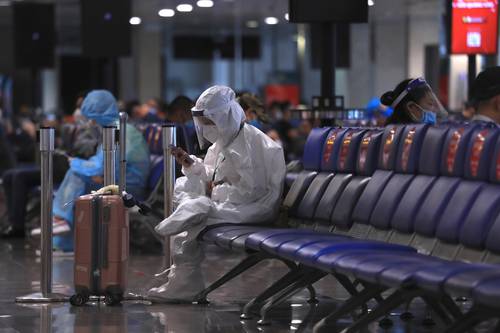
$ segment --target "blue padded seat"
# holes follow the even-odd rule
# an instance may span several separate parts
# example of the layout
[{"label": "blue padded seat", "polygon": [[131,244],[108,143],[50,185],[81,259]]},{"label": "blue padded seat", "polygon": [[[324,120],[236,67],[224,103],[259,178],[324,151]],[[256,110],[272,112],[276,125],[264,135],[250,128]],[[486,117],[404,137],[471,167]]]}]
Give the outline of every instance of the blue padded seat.
[{"label": "blue padded seat", "polygon": [[[377,278],[379,273],[391,266],[387,264],[406,262],[409,263],[417,261],[421,257],[428,257],[417,253],[414,249],[408,246],[372,241],[360,241],[360,243],[375,244],[387,244],[395,247],[384,247],[364,249],[360,247],[348,253],[326,253],[316,258],[315,267],[326,269],[331,272],[335,272],[347,275],[354,275],[365,281],[377,283]],[[372,250],[377,249],[377,251]]]},{"label": "blue padded seat", "polygon": [[218,234],[215,238],[215,245],[220,247],[229,249],[234,250],[244,250],[245,246],[245,240],[248,235],[252,233],[257,232],[268,229],[270,225],[263,225],[261,226],[251,226],[229,227],[225,227],[217,228]]},{"label": "blue padded seat", "polygon": [[403,197],[407,189],[414,177],[414,173],[416,173],[420,158],[420,153],[423,141],[428,128],[427,125],[412,124],[406,126],[403,132],[401,141],[398,150],[396,161],[396,171],[386,185],[380,195],[372,213],[369,223],[379,229],[389,229],[391,220],[399,202],[401,197]]},{"label": "blue padded seat", "polygon": [[[411,280],[414,274],[421,268],[428,267],[442,266],[448,262],[438,258],[418,254],[414,255],[400,255],[396,253],[376,253],[372,254],[363,253],[359,254],[354,254],[343,258],[335,264],[335,270],[345,273],[349,272],[364,280],[381,283],[388,286],[398,286]],[[441,221],[446,221],[439,231],[443,240],[458,241],[458,234],[449,230],[456,228],[460,229],[460,224],[468,212],[468,210],[474,201],[474,194],[478,192],[481,186],[471,185],[472,191],[463,193],[454,192],[454,195],[449,194],[444,196],[441,190],[447,182],[443,182],[439,184],[433,186],[434,193],[433,200],[427,200],[427,207],[423,207],[433,212],[434,217],[442,214],[437,214],[439,210],[444,210],[443,217],[440,216]],[[423,219],[421,225],[417,222],[416,230],[432,238],[436,229],[434,221],[430,221]],[[436,165],[427,171],[435,173]],[[319,261],[330,260],[331,263],[332,258],[320,258]],[[459,186],[459,180],[457,177],[455,186]],[[426,151],[425,155],[432,154],[432,151]],[[421,155],[422,160],[430,157]],[[444,177],[443,179],[454,179],[452,178]],[[457,206],[458,204],[459,208],[451,209]],[[443,137],[438,136],[440,141]],[[433,130],[431,137],[435,134]]]},{"label": "blue padded seat", "polygon": [[[470,171],[470,165],[463,168],[472,181],[461,181],[438,222],[435,236],[444,243],[455,244],[460,243],[472,247],[481,249],[485,239],[484,233],[488,231],[493,219],[498,210],[498,203],[500,203],[500,193],[492,187],[483,189],[485,183],[476,180]],[[461,262],[442,261],[434,257],[429,257],[408,265],[402,265],[399,261],[397,267],[390,267],[395,265],[393,261],[386,261],[388,269],[381,272],[378,282],[391,287],[400,284],[416,283],[418,287],[433,291],[440,291],[443,284],[449,276],[464,269],[470,269],[470,266],[465,265]],[[476,167],[481,170],[483,163],[489,167],[489,160],[481,158],[489,152],[485,149],[478,157],[481,161]],[[496,140],[496,136],[491,135],[489,140]],[[475,177],[482,177],[480,173],[475,173]],[[476,135],[472,135],[471,140],[475,140]],[[474,149],[471,143],[468,150]],[[483,201],[474,204],[479,198]],[[485,132],[478,133],[478,135],[485,135]],[[402,258],[402,262],[408,259]]]},{"label": "blue padded seat", "polygon": [[346,163],[339,163],[339,167],[338,172],[333,179],[325,192],[318,205],[314,219],[317,221],[316,226],[316,230],[325,232],[330,231],[335,225],[347,229],[352,225],[352,213],[359,198],[375,169],[377,165],[377,159],[383,130],[369,130],[364,132],[351,133],[356,137],[355,141],[350,137],[346,136],[343,143],[344,147],[350,140],[357,145],[359,144],[358,155],[356,160],[355,175],[346,172],[352,171],[350,166],[344,169]]},{"label": "blue padded seat", "polygon": [[332,229],[330,218],[334,210],[337,206],[339,199],[344,192],[346,187],[351,181],[354,175],[350,174],[337,174],[331,181],[323,194],[323,195],[319,202],[315,212],[314,219],[316,222],[316,226],[315,230],[319,231],[328,232]]},{"label": "blue padded seat", "polygon": [[445,140],[443,153],[444,157],[441,160],[441,175],[452,177],[463,177],[465,164],[466,154],[465,154],[470,142],[470,138],[475,129],[479,128],[479,124],[471,124],[469,125],[462,125],[450,127],[448,134]]},{"label": "blue padded seat", "polygon": [[361,195],[356,205],[352,215],[352,219],[355,223],[368,224],[373,210],[383,190],[391,177],[395,168],[397,154],[400,141],[405,128],[405,126],[392,125],[385,128],[381,141],[381,145],[378,160],[378,168],[372,176],[365,189]]},{"label": "blue padded seat", "polygon": [[[475,301],[482,304],[494,306],[495,304],[499,304],[500,299],[494,294],[498,295],[498,291],[492,290],[492,286],[496,283],[497,289],[499,285],[500,273],[500,266],[496,265],[471,265],[473,269],[456,273],[449,277],[444,284],[444,288],[447,292],[467,296],[473,296]],[[500,211],[489,232],[486,236],[485,246],[491,253],[500,254],[500,242],[497,240],[500,233]],[[479,288],[483,283],[486,287]],[[493,157],[498,160],[498,154]],[[492,167],[497,167],[495,162]],[[490,180],[496,181],[496,177]],[[486,296],[484,292],[490,293]],[[492,300],[497,302],[492,304]]]},{"label": "blue padded seat", "polygon": [[[353,239],[347,236],[320,234],[305,235],[289,234],[287,235],[273,235],[262,241],[260,248],[265,251],[291,260],[295,260],[307,265],[312,263],[313,260],[325,253],[333,252],[344,249],[367,248],[391,249],[395,251],[402,249],[405,251],[415,251],[409,247],[380,242]],[[356,180],[352,180],[341,195],[343,196],[353,182],[358,188],[363,188],[362,183],[368,181],[369,177],[356,177]],[[368,133],[362,133],[364,142],[368,144],[378,145],[377,139],[370,141],[373,137],[377,138],[378,133]],[[365,151],[361,150],[358,153],[358,160],[356,164],[359,166],[360,157],[363,159],[375,159],[377,154],[371,154],[367,155]],[[339,199],[335,207],[333,215],[334,217],[338,207],[343,210],[344,206]],[[344,137],[344,141],[351,140],[348,132]],[[358,196],[349,195],[343,198],[357,198]],[[339,164],[338,172],[345,172]],[[354,203],[350,203],[344,202],[353,208]],[[340,173],[335,176],[333,181],[343,173]],[[372,170],[363,170],[369,174]],[[358,143],[351,141],[351,144],[358,144]],[[342,148],[340,153],[342,156]],[[370,165],[375,165],[371,162]]]},{"label": "blue padded seat", "polygon": [[[476,230],[471,230],[472,226],[463,229],[462,236],[464,242],[470,246],[478,247],[484,244],[486,248],[493,253],[500,254],[500,248],[498,240],[498,236],[500,231],[500,215],[499,208],[498,193],[494,194],[491,189],[484,193],[484,198],[478,198],[476,213],[481,212],[476,221],[479,225]],[[449,274],[444,284],[444,289],[450,293],[466,296],[470,296],[474,287],[487,278],[492,276],[500,275],[500,266],[496,265],[469,265],[468,269],[463,271],[451,272],[454,274]],[[494,211],[496,219],[488,230],[488,223],[495,218],[490,217]],[[493,197],[489,200],[486,198],[487,194]],[[465,225],[471,224],[468,220]]]},{"label": "blue padded seat", "polygon": [[[455,192],[464,174],[465,155],[469,144],[470,138],[476,126],[460,125],[462,126],[450,128],[447,133],[440,161],[440,175],[443,176],[437,178],[427,194],[415,217],[415,232],[426,237],[434,237],[436,231],[437,225],[436,221],[440,219],[451,198]],[[424,159],[421,163],[427,163]]]},{"label": "blue padded seat", "polygon": [[[392,215],[401,197],[414,177],[412,174],[416,172],[420,161],[429,158],[438,158],[441,156],[435,156],[435,149],[425,151],[426,156],[420,157],[420,152],[428,127],[424,125],[414,125],[405,127],[396,158],[396,169],[400,172],[393,175],[385,186],[378,200],[370,219],[370,224],[380,229],[389,229]],[[343,269],[345,273],[358,267],[358,261],[362,260],[363,262],[378,259],[379,252],[371,256],[363,253],[358,255],[349,256],[343,259]],[[409,215],[407,221],[401,221],[400,224],[411,224],[405,229],[412,229],[411,222],[413,217]],[[445,132],[438,136],[440,140],[444,139]],[[432,172],[437,173],[438,165],[436,164]],[[432,140],[426,143],[433,144]],[[366,271],[367,274],[371,274],[371,271]],[[427,186],[430,184],[422,182]],[[407,260],[406,255],[402,255]],[[383,265],[381,269],[386,268]],[[421,182],[416,183],[418,186]],[[403,174],[407,172],[411,174]]]},{"label": "blue padded seat", "polygon": [[[375,254],[372,249],[364,249],[361,247],[348,252],[336,252],[324,253],[320,256],[318,256],[313,266],[323,271],[334,272],[339,272],[343,269],[336,264],[340,261],[338,260],[349,258],[354,256],[358,256],[359,260],[363,260],[374,255],[389,255],[394,254],[400,256],[390,249],[386,250],[381,250]],[[343,274],[349,274],[353,273],[352,269],[343,272]],[[416,251],[410,247],[404,247],[411,252]]]},{"label": "blue padded seat", "polygon": [[430,127],[427,131],[423,140],[418,165],[419,172],[411,182],[403,196],[400,198],[399,203],[394,213],[390,224],[393,229],[401,233],[410,234],[414,232],[415,218],[422,204],[435,181],[440,173],[440,163],[444,141],[448,132],[448,127]]},{"label": "blue padded seat", "polygon": [[323,195],[324,192],[334,176],[332,173],[321,172],[316,176],[307,189],[301,201],[293,215],[293,219],[298,219],[301,223],[312,226],[314,214],[315,214],[318,203]]},{"label": "blue padded seat", "polygon": [[340,237],[336,239],[334,238],[315,241],[314,242],[298,248],[295,246],[288,247],[289,244],[284,244],[277,253],[282,257],[290,259],[309,266],[316,267],[318,259],[326,255],[333,253],[348,255],[354,251],[369,250],[373,253],[382,252],[413,254],[416,251],[411,247],[383,242],[348,238],[344,237]]},{"label": "blue padded seat", "polygon": [[465,178],[475,180],[488,180],[490,176],[491,165],[497,162],[492,160],[499,132],[497,128],[483,127],[475,130],[472,135],[468,150],[467,151],[465,167]]},{"label": "blue padded seat", "polygon": [[356,166],[356,176],[352,177],[346,185],[335,204],[333,212],[331,214],[331,225],[341,229],[348,229],[352,226],[354,209],[367,185],[377,166],[377,161],[381,143],[384,132],[380,130],[371,130],[364,133],[359,148]]},{"label": "blue padded seat", "polygon": [[344,136],[348,130],[347,128],[333,128],[328,134],[323,146],[321,147],[322,151],[321,164],[320,169],[326,172],[330,171],[331,172],[336,171],[337,167],[337,162],[339,153],[343,140]]},{"label": "blue padded seat", "polygon": [[[338,172],[330,183],[334,184],[333,188],[329,186],[326,198],[329,200],[335,200],[338,192],[334,193],[345,186],[345,181],[350,179],[348,172],[354,171],[357,162],[358,148],[363,137],[364,130],[356,129],[349,129],[346,131],[342,131],[342,138],[339,150],[338,161],[329,161],[328,166],[333,165],[333,171]],[[255,234],[250,236],[247,240],[248,246],[254,249],[258,248],[272,254],[276,254],[281,244],[297,239],[297,233],[283,232],[282,230],[277,231],[272,234]],[[325,217],[323,211],[315,209],[321,201],[323,207],[327,204],[324,199],[325,187],[313,187],[312,183],[300,205],[301,208],[297,215],[300,218],[307,218],[316,220],[316,211],[318,211],[320,216]],[[331,133],[325,144],[324,152],[331,146],[335,147],[335,140],[338,140],[338,135],[334,140]],[[318,233],[311,236],[314,237],[334,237],[330,234],[322,235]],[[301,237],[299,241],[301,240],[306,243],[310,242],[310,238]],[[332,133],[340,133],[338,129],[333,129]],[[335,160],[335,156],[330,155],[330,158]],[[318,198],[319,193],[324,198]],[[303,234],[302,230],[297,232]],[[313,194],[308,197],[309,193]]]}]

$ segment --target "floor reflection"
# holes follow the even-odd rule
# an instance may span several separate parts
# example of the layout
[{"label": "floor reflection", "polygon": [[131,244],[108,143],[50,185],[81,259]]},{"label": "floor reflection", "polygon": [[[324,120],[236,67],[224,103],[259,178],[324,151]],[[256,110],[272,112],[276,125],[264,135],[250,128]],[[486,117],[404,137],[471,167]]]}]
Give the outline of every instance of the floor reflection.
[{"label": "floor reflection", "polygon": [[[316,285],[320,300],[319,304],[307,304],[307,292],[296,295],[291,302],[283,304],[271,312],[272,325],[259,327],[257,323],[258,317],[245,321],[239,319],[240,312],[244,304],[274,280],[286,272],[286,268],[279,263],[271,261],[263,262],[246,274],[237,278],[208,296],[211,301],[210,305],[183,305],[151,304],[139,301],[127,301],[122,306],[108,307],[101,303],[92,302],[81,308],[72,307],[68,304],[32,305],[14,303],[15,297],[39,290],[39,274],[40,264],[32,249],[19,242],[0,242],[0,333],[23,332],[77,332],[81,333],[94,332],[175,332],[186,333],[239,332],[252,333],[311,332],[314,324],[331,312],[338,303],[338,299],[345,299],[348,295],[329,276]],[[155,256],[133,255],[130,262],[129,279],[129,290],[139,294],[144,294],[150,284],[151,277],[159,268],[162,258]],[[431,333],[444,331],[440,326],[425,327],[421,322],[425,315],[425,308],[421,302],[416,302],[413,310],[416,317],[413,321],[406,323],[399,319],[397,310],[391,317],[394,324],[390,329],[381,329],[377,323],[372,323],[365,332],[402,332]],[[237,263],[242,258],[208,247],[205,268],[207,281],[212,281]],[[72,258],[54,258],[54,291],[71,294],[73,263]],[[351,321],[350,316],[341,320],[333,327],[328,327],[327,332],[337,332],[348,326]],[[487,332],[492,323],[481,327],[477,332]]]}]

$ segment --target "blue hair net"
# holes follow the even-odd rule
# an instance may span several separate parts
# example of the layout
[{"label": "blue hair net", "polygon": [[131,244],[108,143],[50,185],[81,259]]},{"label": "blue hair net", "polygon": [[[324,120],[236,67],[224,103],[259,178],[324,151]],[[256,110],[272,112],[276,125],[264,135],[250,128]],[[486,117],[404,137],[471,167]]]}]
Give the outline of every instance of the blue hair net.
[{"label": "blue hair net", "polygon": [[119,117],[119,111],[114,97],[109,91],[105,90],[94,90],[89,93],[85,98],[82,105],[81,111],[84,116],[88,118],[96,121],[99,125],[103,126],[107,126],[115,124]]}]

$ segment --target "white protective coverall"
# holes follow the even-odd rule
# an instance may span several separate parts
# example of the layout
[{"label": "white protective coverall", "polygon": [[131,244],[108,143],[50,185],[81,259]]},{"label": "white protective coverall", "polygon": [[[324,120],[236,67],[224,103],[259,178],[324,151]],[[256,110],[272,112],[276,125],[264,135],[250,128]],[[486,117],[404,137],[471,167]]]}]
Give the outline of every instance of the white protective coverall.
[{"label": "white protective coverall", "polygon": [[[204,284],[201,266],[204,254],[196,238],[200,231],[208,225],[223,223],[251,223],[272,221],[277,215],[283,186],[286,168],[282,148],[258,129],[245,123],[244,111],[236,101],[234,91],[225,86],[215,86],[206,90],[200,97],[192,110],[201,147],[208,142],[213,142],[203,160],[193,156],[194,164],[189,167],[183,167],[182,171],[185,176],[177,179],[174,191],[174,200],[175,212],[156,227],[156,231],[163,236],[176,235],[172,240],[172,253],[173,265],[168,274],[168,282],[160,286],[149,290],[148,297],[162,301],[193,301],[195,295],[204,289]],[[213,188],[211,195],[207,197],[207,185],[211,180],[221,184]],[[213,122],[215,126],[205,125],[198,120],[197,113]]]}]

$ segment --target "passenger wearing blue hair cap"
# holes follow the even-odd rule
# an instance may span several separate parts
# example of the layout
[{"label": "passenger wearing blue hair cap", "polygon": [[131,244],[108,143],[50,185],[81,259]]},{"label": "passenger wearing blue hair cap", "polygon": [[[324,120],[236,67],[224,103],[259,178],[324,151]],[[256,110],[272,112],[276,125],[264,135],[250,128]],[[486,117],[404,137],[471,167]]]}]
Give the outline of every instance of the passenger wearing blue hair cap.
[{"label": "passenger wearing blue hair cap", "polygon": [[84,100],[81,109],[82,114],[89,119],[95,120],[99,125],[104,126],[116,125],[119,117],[119,111],[114,97],[109,91],[105,90],[94,90],[89,93]]},{"label": "passenger wearing blue hair cap", "polygon": [[[73,251],[73,238],[72,234],[74,201],[80,196],[91,191],[102,187],[103,165],[104,158],[102,146],[99,146],[95,155],[86,160],[78,158],[70,159],[70,168],[67,172],[63,181],[56,193],[53,204],[53,211],[54,219],[53,226],[54,242],[55,247],[64,251]],[[127,124],[126,158],[127,162],[127,191],[137,197],[142,197],[150,167],[150,160],[148,147],[141,133],[134,127]],[[118,125],[119,113],[115,98],[111,93],[105,90],[94,90],[87,95],[83,102],[81,110],[82,115],[102,126]],[[32,235],[40,235],[40,228],[32,230]],[[119,173],[116,169],[116,181],[119,177]],[[116,163],[117,168],[120,163]]]}]

